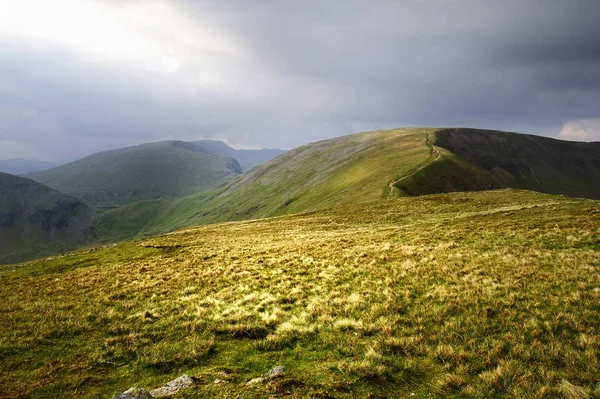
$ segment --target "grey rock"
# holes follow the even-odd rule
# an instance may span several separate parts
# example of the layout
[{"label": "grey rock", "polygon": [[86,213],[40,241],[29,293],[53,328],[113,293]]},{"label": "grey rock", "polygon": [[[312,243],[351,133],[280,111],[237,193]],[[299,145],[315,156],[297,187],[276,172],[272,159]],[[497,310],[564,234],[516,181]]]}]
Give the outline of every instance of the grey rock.
[{"label": "grey rock", "polygon": [[180,390],[189,388],[195,385],[195,383],[189,375],[185,374],[169,382],[162,387],[149,391],[153,398],[159,398],[166,397],[174,395],[180,391]]},{"label": "grey rock", "polygon": [[154,397],[143,388],[139,388],[133,387],[113,398],[116,399],[151,399]]},{"label": "grey rock", "polygon": [[219,379],[215,379],[214,382],[214,384],[219,384],[226,383],[226,381]]},{"label": "grey rock", "polygon": [[268,379],[270,379],[276,376],[280,375],[284,373],[284,368],[281,366],[276,366],[276,367],[269,371],[263,375],[263,378]]},{"label": "grey rock", "polygon": [[274,378],[280,375],[284,374],[284,370],[282,366],[276,366],[276,367],[270,370],[266,373],[259,377],[253,379],[247,382],[246,385],[252,385],[265,382]]}]

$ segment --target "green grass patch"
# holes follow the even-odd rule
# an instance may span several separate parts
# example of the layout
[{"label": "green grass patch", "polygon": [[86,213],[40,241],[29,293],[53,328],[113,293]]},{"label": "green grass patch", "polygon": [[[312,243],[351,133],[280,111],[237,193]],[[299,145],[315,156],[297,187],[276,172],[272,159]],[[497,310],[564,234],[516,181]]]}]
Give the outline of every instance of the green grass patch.
[{"label": "green grass patch", "polygon": [[[303,214],[190,228],[168,234],[0,268],[0,386],[3,397],[107,397],[135,385],[152,388],[184,373],[192,374],[200,384],[180,397],[364,397],[469,398],[473,397],[598,398],[600,380],[600,273],[600,205],[597,201],[569,198],[512,190],[445,194],[345,206]],[[286,375],[264,384],[246,387],[245,382],[280,364],[284,366]],[[212,384],[217,377],[227,383]]]}]

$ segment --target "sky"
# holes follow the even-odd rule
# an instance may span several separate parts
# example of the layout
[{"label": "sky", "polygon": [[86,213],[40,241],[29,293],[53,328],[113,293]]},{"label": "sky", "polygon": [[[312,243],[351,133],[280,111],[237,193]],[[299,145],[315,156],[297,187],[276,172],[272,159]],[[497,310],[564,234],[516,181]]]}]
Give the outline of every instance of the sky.
[{"label": "sky", "polygon": [[220,139],[237,148],[292,148],[309,142],[367,130],[415,126],[462,126],[504,130],[543,135],[567,140],[600,141],[600,1],[596,0],[233,0],[225,1],[157,0],[0,0],[0,159],[23,158],[63,162],[108,149],[167,139]]}]

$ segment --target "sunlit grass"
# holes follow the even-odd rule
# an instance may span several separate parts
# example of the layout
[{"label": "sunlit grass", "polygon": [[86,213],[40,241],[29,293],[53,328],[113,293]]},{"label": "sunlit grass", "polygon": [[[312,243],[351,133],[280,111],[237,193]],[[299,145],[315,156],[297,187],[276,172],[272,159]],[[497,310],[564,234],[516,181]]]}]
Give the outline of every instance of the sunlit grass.
[{"label": "sunlit grass", "polygon": [[[0,397],[106,396],[134,385],[153,387],[184,373],[196,376],[201,384],[184,397],[272,397],[467,397],[600,398],[600,210],[599,202],[516,191],[498,191],[429,196],[343,207],[310,214],[191,228],[166,235],[75,254],[0,269]],[[266,384],[247,387],[243,383],[279,364],[285,367],[286,375]],[[227,380],[227,384],[212,384],[215,378]]]}]

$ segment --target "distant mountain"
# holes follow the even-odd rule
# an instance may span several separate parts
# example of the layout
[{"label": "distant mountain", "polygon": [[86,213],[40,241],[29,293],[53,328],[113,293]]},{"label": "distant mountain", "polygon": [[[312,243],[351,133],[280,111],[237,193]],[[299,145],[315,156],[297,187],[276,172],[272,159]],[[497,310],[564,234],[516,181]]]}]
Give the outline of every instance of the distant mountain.
[{"label": "distant mountain", "polygon": [[235,159],[216,155],[196,144],[179,141],[165,141],[146,144],[98,153],[70,163],[45,171],[27,174],[26,176],[60,191],[78,198],[96,207],[103,208],[118,207],[144,200],[170,199],[185,196],[224,184],[242,173],[242,168]]},{"label": "distant mountain", "polygon": [[29,179],[0,172],[0,263],[15,262],[32,257],[64,251],[83,244],[90,240],[89,229],[95,217],[95,212],[82,202]]},{"label": "distant mountain", "polygon": [[410,128],[360,133],[312,143],[286,152],[246,173],[221,189],[200,193],[173,201],[150,201],[137,204],[103,214],[95,230],[100,238],[122,234],[122,237],[163,232],[180,227],[224,221],[250,219],[316,210],[342,205],[405,196],[462,191],[476,191],[504,188],[519,188],[551,193],[600,199],[600,143],[569,142],[542,137],[494,131],[463,129]]},{"label": "distant mountain", "polygon": [[263,163],[285,152],[284,150],[278,149],[262,149],[258,150],[236,149],[233,148],[221,141],[205,140],[200,140],[191,142],[200,146],[212,153],[224,157],[230,157],[236,159],[240,164],[244,173],[254,167]]},{"label": "distant mountain", "polygon": [[39,171],[46,170],[57,166],[59,164],[45,161],[32,160],[24,159],[12,159],[10,160],[0,160],[0,173],[6,173],[16,175],[29,173]]}]

